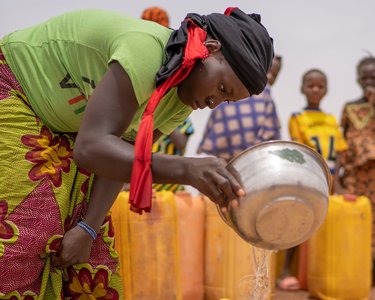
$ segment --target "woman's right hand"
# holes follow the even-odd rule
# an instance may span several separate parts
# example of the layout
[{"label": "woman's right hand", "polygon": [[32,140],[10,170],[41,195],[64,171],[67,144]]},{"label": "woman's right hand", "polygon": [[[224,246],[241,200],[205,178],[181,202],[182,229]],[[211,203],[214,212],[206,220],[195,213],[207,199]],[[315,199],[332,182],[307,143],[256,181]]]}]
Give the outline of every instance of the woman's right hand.
[{"label": "woman's right hand", "polygon": [[236,208],[239,204],[238,199],[246,194],[245,192],[236,178],[226,168],[227,164],[225,160],[214,157],[207,157],[203,158],[185,158],[186,166],[185,170],[188,171],[184,174],[188,176],[187,180],[189,184],[199,190],[203,194],[205,195],[220,206],[222,211],[226,211],[228,204]]}]

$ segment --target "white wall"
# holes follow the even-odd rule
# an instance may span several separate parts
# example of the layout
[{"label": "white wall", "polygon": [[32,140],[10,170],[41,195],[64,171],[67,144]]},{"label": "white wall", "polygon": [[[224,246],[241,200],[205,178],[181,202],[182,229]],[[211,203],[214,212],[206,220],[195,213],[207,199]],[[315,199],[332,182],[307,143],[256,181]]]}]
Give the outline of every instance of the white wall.
[{"label": "white wall", "polygon": [[[334,114],[339,118],[343,103],[360,95],[360,90],[356,83],[355,67],[357,63],[366,54],[364,48],[375,55],[375,0],[344,1],[334,0],[317,0],[313,1],[299,0],[226,1],[218,0],[213,1],[191,0],[187,1],[165,0],[154,1],[80,0],[51,1],[47,0],[5,0],[1,2],[0,36],[14,30],[35,24],[48,18],[70,10],[86,8],[103,8],[119,11],[138,17],[144,8],[153,5],[158,5],[165,8],[169,12],[172,27],[177,27],[188,12],[208,13],[213,12],[223,12],[227,6],[237,6],[248,12],[256,12],[262,14],[262,21],[273,37],[276,53],[283,55],[283,68],[273,90],[282,124],[282,130],[283,138],[288,139],[287,122],[290,114],[304,106],[304,99],[300,93],[301,74],[309,68],[320,68],[327,73],[329,84],[329,91],[323,102],[323,109]],[[189,142],[186,155],[193,156],[200,140],[209,113],[207,109],[192,114],[192,118],[196,132]]]}]

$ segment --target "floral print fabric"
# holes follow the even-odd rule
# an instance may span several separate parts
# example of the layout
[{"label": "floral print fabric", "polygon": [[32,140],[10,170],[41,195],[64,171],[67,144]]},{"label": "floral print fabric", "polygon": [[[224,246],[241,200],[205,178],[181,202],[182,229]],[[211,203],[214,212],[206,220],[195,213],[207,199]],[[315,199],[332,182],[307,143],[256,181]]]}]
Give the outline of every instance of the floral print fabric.
[{"label": "floral print fabric", "polygon": [[105,219],[98,237],[94,242],[90,258],[87,263],[72,266],[64,270],[54,269],[50,263],[50,255],[58,251],[64,232],[75,226],[80,218],[84,216],[87,209],[89,193],[93,177],[90,173],[77,167],[72,159],[74,140],[71,135],[53,132],[35,115],[22,89],[6,63],[4,56],[0,53],[0,260],[0,299],[122,299],[122,294],[117,253],[114,249],[114,234],[110,216]]},{"label": "floral print fabric", "polygon": [[340,162],[344,169],[344,173],[341,179],[341,183],[349,193],[366,196],[371,200],[373,217],[372,242],[372,255],[375,260],[375,110],[374,105],[368,102],[364,99],[360,99],[346,104],[343,110],[341,124],[344,130],[346,140],[349,146],[348,150],[344,151],[340,157]]}]

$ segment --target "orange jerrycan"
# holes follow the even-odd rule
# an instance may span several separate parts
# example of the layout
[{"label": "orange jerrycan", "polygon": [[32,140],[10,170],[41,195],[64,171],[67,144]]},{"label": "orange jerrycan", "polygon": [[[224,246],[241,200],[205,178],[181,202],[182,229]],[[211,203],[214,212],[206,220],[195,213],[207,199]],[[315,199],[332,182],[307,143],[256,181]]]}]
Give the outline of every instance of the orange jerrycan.
[{"label": "orange jerrycan", "polygon": [[[226,298],[234,300],[249,299],[250,294],[254,291],[255,266],[257,259],[254,255],[254,248],[248,243],[238,236],[236,232],[223,221],[217,211],[215,204],[205,197],[206,210],[205,231],[205,300],[216,300]],[[259,300],[271,299],[271,273],[273,272],[270,268],[271,259],[272,255],[267,255],[266,262],[262,264],[267,275],[258,277],[260,286],[262,289],[266,286],[265,293],[260,293],[263,295],[255,298]]]},{"label": "orange jerrycan", "polygon": [[308,258],[308,286],[311,296],[325,300],[353,300],[368,299],[371,289],[371,270],[372,266],[371,249],[371,235],[372,225],[371,205],[368,198],[363,196],[357,197],[350,199],[340,195],[330,196],[328,213],[325,222],[309,241]]},{"label": "orange jerrycan", "polygon": [[202,197],[197,196],[193,197],[188,191],[179,191],[175,193],[176,204],[178,213],[178,223],[180,252],[180,268],[181,280],[182,300],[203,300],[204,294],[204,229],[205,205]]},{"label": "orange jerrycan", "polygon": [[174,299],[181,300],[181,290],[180,286],[178,233],[177,212],[174,194],[168,191],[156,192],[153,199],[151,212],[140,215],[130,211],[128,202],[129,198],[129,192],[121,192],[111,209],[112,218],[115,234],[115,249],[118,251],[120,260],[120,272],[123,278],[123,287],[126,300],[145,300],[156,299],[154,300]]}]

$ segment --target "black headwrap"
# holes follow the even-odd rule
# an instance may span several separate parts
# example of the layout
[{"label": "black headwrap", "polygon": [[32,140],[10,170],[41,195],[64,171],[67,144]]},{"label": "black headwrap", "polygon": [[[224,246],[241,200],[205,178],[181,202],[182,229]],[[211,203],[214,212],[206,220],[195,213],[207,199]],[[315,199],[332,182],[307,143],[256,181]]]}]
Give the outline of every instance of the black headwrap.
[{"label": "black headwrap", "polygon": [[158,72],[156,80],[158,85],[171,75],[181,65],[183,54],[187,39],[187,28],[188,24],[187,19],[191,19],[200,27],[207,31],[209,36],[220,41],[223,54],[235,73],[248,90],[250,94],[258,94],[262,92],[267,83],[267,73],[271,65],[274,53],[273,50],[273,42],[266,29],[260,22],[260,16],[256,14],[249,15],[237,8],[230,10],[230,15],[215,13],[206,16],[193,13],[186,16],[179,29],[173,32],[166,46],[167,60]]}]

